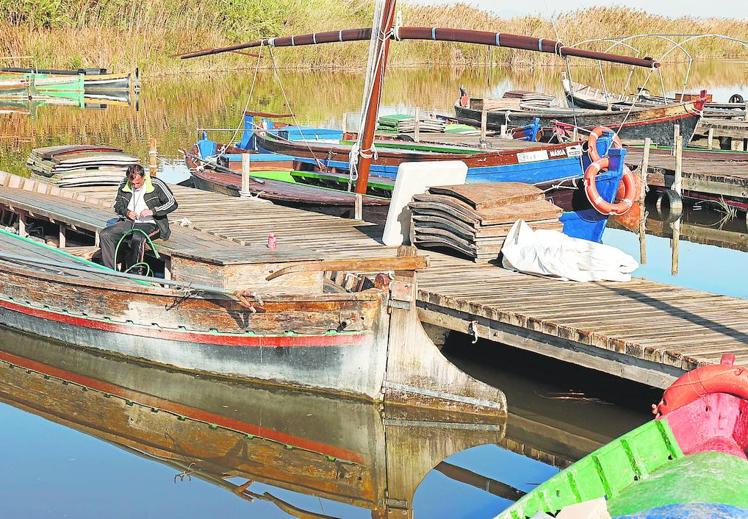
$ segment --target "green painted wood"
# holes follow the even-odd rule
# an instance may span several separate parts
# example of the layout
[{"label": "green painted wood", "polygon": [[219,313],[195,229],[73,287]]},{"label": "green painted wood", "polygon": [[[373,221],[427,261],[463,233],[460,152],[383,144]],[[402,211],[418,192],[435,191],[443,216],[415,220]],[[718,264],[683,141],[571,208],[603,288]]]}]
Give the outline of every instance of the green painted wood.
[{"label": "green painted wood", "polygon": [[613,517],[631,514],[669,505],[687,503],[709,503],[729,505],[748,509],[748,462],[734,455],[718,452],[703,452],[684,457],[667,464],[652,473],[650,477],[630,486],[608,502],[608,511]]},{"label": "green painted wood", "polygon": [[652,420],[613,441],[585,457],[540,485],[498,516],[501,519],[523,519],[534,515],[539,512],[555,513],[567,506],[602,497],[613,500],[634,484],[649,477],[653,472],[684,456],[666,421]]}]

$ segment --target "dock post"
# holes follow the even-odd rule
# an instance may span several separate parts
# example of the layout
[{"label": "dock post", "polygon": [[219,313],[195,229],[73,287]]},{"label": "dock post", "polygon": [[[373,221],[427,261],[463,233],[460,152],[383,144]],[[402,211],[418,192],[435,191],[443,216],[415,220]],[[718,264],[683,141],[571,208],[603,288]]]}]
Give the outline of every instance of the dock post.
[{"label": "dock post", "polygon": [[675,156],[676,154],[676,146],[678,138],[680,135],[680,125],[676,124],[675,124],[673,128],[673,144],[672,155]]},{"label": "dock post", "polygon": [[250,155],[247,153],[242,153],[242,165],[241,184],[240,197],[245,198],[252,196],[249,189],[250,163]]},{"label": "dock post", "polygon": [[506,124],[502,124],[500,128],[500,136],[503,138],[507,138],[508,131],[508,127]]},{"label": "dock post", "polygon": [[480,141],[482,147],[485,143],[487,130],[487,111],[484,103],[481,113]]},{"label": "dock post", "polygon": [[58,247],[62,249],[66,247],[66,227],[64,224],[60,223],[58,227]]},{"label": "dock post", "polygon": [[358,220],[362,220],[362,196],[360,193],[356,193],[355,195],[354,212],[354,219]]},{"label": "dock post", "polygon": [[150,146],[148,154],[149,160],[149,173],[151,177],[156,177],[158,171],[157,148],[157,142],[155,138],[152,138],[150,142]]},{"label": "dock post", "polygon": [[679,244],[681,221],[681,215],[672,223],[672,234],[671,247],[672,251],[671,266],[671,274],[674,275],[678,274],[679,264]]},{"label": "dock post", "polygon": [[672,188],[680,197],[682,194],[682,169],[683,147],[683,140],[682,136],[678,135],[675,142],[675,169],[674,180]]},{"label": "dock post", "polygon": [[713,138],[714,130],[711,126],[708,131],[708,137],[707,135],[708,141],[707,146],[708,150],[712,150],[713,148]]},{"label": "dock post", "polygon": [[748,101],[746,101],[745,104],[745,108],[744,121],[748,122]]},{"label": "dock post", "polygon": [[417,107],[415,110],[414,141],[419,143],[420,139],[420,120],[419,122],[420,116],[419,110]]},{"label": "dock post", "polygon": [[679,215],[683,209],[683,156],[683,136],[678,134],[678,137],[675,141],[675,177],[673,180],[672,190],[678,195],[670,197],[670,214],[677,212]]},{"label": "dock post", "polygon": [[640,252],[640,264],[647,264],[646,239],[646,206],[645,201],[647,188],[649,155],[651,144],[651,138],[647,137],[644,143],[643,157],[640,171],[641,189],[639,196],[640,211],[639,230]]}]

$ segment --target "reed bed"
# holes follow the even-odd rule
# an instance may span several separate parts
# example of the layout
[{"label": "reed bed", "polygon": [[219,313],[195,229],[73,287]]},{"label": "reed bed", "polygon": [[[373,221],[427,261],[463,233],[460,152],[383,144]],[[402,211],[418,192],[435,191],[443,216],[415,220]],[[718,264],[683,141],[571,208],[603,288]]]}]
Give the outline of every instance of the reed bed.
[{"label": "reed bed", "polygon": [[[372,2],[365,0],[216,0],[210,2],[194,2],[186,0],[142,0],[138,2],[119,0],[0,0],[0,56],[32,56],[29,60],[3,60],[6,65],[34,64],[40,67],[103,66],[120,72],[138,67],[147,75],[211,71],[255,66],[255,58],[236,54],[186,61],[175,60],[174,55],[194,49],[226,45],[265,36],[292,34],[371,25]],[[522,34],[557,39],[567,44],[614,35],[650,33],[720,33],[748,41],[748,24],[738,19],[686,18],[667,18],[628,8],[595,8],[559,15],[553,21],[536,17],[502,19],[464,4],[441,7],[402,4],[403,24],[466,28]],[[391,62],[392,66],[411,66],[421,64],[460,65],[488,64],[516,66],[558,65],[560,60],[552,55],[466,45],[426,42],[403,42],[392,45]],[[273,56],[279,66],[286,68],[360,68],[365,66],[365,42],[276,50]],[[748,52],[744,47],[715,39],[706,39],[690,45],[687,50],[696,59],[747,59]],[[642,55],[662,56],[672,45],[661,38],[635,41]],[[669,54],[670,61],[684,60],[684,54],[676,52]],[[587,47],[603,50],[610,44],[598,42]],[[271,60],[266,54],[261,62],[264,67],[270,66]]]}]

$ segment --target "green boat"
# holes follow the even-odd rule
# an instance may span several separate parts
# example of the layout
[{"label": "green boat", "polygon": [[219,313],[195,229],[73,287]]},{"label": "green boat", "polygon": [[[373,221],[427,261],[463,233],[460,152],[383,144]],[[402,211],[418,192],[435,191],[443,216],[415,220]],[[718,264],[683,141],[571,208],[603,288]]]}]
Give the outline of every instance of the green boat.
[{"label": "green boat", "polygon": [[656,408],[657,418],[618,438],[547,480],[498,515],[498,519],[514,519],[551,517],[570,507],[602,499],[595,504],[606,508],[611,517],[641,518],[732,517],[748,517],[748,368],[733,366],[734,355],[725,354],[721,364],[700,367],[677,380],[665,393],[661,402]]}]

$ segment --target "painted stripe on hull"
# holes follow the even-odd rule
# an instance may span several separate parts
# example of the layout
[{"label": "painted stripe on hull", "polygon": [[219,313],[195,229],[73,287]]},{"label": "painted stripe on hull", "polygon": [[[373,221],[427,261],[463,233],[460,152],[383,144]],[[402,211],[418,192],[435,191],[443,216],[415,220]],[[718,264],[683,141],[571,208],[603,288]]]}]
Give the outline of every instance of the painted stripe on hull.
[{"label": "painted stripe on hull", "polygon": [[264,336],[234,335],[215,333],[205,333],[162,329],[157,327],[148,327],[132,324],[123,324],[86,317],[60,313],[45,309],[31,307],[0,299],[0,307],[13,311],[54,322],[67,324],[79,327],[120,334],[182,342],[197,343],[209,345],[240,347],[280,347],[284,348],[305,347],[355,346],[364,342],[366,335],[359,333],[338,333],[327,335],[282,335]]},{"label": "painted stripe on hull", "polygon": [[258,425],[236,420],[207,411],[168,400],[96,379],[58,368],[33,360],[0,351],[0,359],[7,363],[67,381],[144,405],[166,411],[195,420],[217,425],[229,429],[264,438],[357,463],[364,462],[362,454],[316,441],[288,434]]},{"label": "painted stripe on hull", "polygon": [[[376,400],[380,399],[386,359],[386,347],[382,347],[383,338],[373,334],[359,335],[360,345],[292,347],[272,346],[259,343],[257,347],[226,347],[221,344],[207,344],[131,335],[80,326],[65,321],[51,322],[44,317],[8,309],[4,303],[0,307],[0,324],[68,344],[189,371],[240,378],[248,381],[339,393]],[[294,340],[300,337],[287,337]]]},{"label": "painted stripe on hull", "polygon": [[[579,158],[566,158],[562,159],[548,159],[540,161],[509,165],[478,167],[472,167],[468,169],[467,182],[516,182],[533,183],[560,180],[575,176],[583,176]],[[382,177],[394,179],[397,174],[398,166],[387,166],[372,164],[371,173]],[[347,171],[350,165],[346,162],[327,160],[320,160],[327,167],[334,168],[341,171]],[[316,160],[297,157],[298,161],[313,165],[317,164]]]}]

